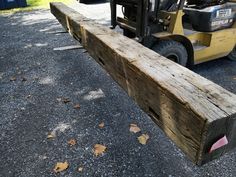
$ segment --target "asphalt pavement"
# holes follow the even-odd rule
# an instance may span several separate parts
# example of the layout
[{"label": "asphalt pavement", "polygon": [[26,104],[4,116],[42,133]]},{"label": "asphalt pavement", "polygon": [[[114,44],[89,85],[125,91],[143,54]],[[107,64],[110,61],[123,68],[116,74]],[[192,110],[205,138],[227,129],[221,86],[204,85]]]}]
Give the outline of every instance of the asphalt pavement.
[{"label": "asphalt pavement", "polygon": [[[193,164],[165,135],[151,120],[89,55],[84,49],[64,50],[54,50],[62,47],[78,45],[68,33],[64,33],[64,30],[54,17],[46,10],[37,10],[37,11],[18,13],[11,15],[0,15],[0,22],[0,116],[0,177],[35,177],[64,176],[68,177],[81,176],[91,177],[96,176],[123,177],[143,177],[147,176],[162,177],[200,177],[204,176],[221,177],[234,177],[236,173],[236,150],[200,167]],[[218,60],[195,66],[192,70],[224,87],[230,91],[236,93],[236,63],[223,58]],[[53,170],[56,163],[67,161],[69,165],[68,169],[56,174]],[[106,152],[97,157],[94,155],[93,148],[95,144],[101,144],[107,147]],[[146,132],[150,137],[146,145],[140,144],[136,138]],[[134,134],[129,131],[129,127],[132,122],[140,126],[141,132]],[[76,139],[76,144],[71,146],[67,143],[71,139]],[[78,167],[83,167],[82,171],[78,171]],[[104,128],[98,127],[103,122]],[[79,104],[80,108],[73,108]],[[54,136],[48,139],[49,134]]]}]

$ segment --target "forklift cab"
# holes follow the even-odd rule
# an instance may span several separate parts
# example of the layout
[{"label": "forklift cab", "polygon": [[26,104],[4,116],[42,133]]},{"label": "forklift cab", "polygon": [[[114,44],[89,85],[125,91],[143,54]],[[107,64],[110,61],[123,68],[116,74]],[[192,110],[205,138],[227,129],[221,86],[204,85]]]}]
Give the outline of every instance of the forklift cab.
[{"label": "forklift cab", "polygon": [[[211,60],[225,56],[234,56],[230,58],[236,59],[236,53],[235,49],[236,37],[236,25],[235,21],[236,17],[236,0],[111,0],[111,25],[114,29],[117,25],[121,27],[125,36],[136,39],[145,46],[168,58],[168,53],[174,53],[167,49],[163,52],[164,48],[171,46],[171,50],[177,46],[180,48],[178,53],[187,53],[183,56],[176,56],[170,59],[184,66],[196,64]],[[116,10],[118,4],[122,7],[123,17],[118,17]]]},{"label": "forklift cab", "polygon": [[[177,15],[180,10],[184,12],[182,21],[184,26],[187,22],[194,30],[204,32],[210,32],[230,27],[232,26],[235,20],[236,16],[236,2],[231,2],[221,3],[221,0],[159,0],[111,0],[111,24],[113,28],[118,25],[125,30],[123,31],[134,33],[136,37],[144,37],[156,32],[165,31],[168,29],[168,22],[173,14]],[[124,18],[118,17],[116,15],[116,5],[121,5]]]}]

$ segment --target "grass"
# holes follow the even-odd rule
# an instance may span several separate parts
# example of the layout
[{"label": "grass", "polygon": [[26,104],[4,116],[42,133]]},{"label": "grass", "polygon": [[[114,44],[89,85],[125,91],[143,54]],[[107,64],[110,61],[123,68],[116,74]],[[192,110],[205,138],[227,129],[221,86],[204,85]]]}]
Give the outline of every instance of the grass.
[{"label": "grass", "polygon": [[73,2],[75,0],[27,0],[27,4],[32,7],[43,8],[49,8],[49,2],[62,2],[66,4],[69,4]]},{"label": "grass", "polygon": [[27,5],[29,6],[22,8],[17,8],[6,10],[0,10],[0,14],[10,14],[8,13],[12,14],[17,12],[26,11],[31,11],[35,9],[49,9],[49,3],[52,2],[62,2],[66,4],[69,4],[75,1],[76,0],[27,0]]}]

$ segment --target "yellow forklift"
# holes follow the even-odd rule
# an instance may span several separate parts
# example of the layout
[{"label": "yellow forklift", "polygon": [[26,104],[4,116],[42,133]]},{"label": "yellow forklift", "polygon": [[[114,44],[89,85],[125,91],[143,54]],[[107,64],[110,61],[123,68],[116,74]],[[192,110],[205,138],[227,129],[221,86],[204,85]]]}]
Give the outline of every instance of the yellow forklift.
[{"label": "yellow forklift", "polygon": [[[176,62],[184,66],[189,66],[226,56],[232,60],[236,60],[236,0],[111,0],[111,25],[114,29],[117,25],[121,27],[125,36],[136,39],[139,42],[171,60]],[[117,9],[118,5],[122,7],[123,16],[117,16]]]}]

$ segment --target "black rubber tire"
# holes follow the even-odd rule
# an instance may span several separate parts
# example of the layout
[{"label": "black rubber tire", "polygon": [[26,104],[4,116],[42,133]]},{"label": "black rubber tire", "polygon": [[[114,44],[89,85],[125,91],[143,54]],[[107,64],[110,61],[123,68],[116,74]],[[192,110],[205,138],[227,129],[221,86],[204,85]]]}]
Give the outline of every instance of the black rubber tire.
[{"label": "black rubber tire", "polygon": [[180,43],[176,41],[170,40],[163,40],[158,42],[152,47],[152,51],[153,50],[163,56],[164,56],[169,59],[183,66],[186,66],[188,61],[188,54],[186,48]]},{"label": "black rubber tire", "polygon": [[123,35],[130,38],[135,38],[136,36],[137,35],[133,32],[127,29],[123,29]]},{"label": "black rubber tire", "polygon": [[236,61],[236,45],[233,50],[228,56],[229,59],[235,61]]}]

